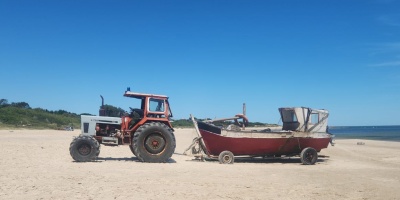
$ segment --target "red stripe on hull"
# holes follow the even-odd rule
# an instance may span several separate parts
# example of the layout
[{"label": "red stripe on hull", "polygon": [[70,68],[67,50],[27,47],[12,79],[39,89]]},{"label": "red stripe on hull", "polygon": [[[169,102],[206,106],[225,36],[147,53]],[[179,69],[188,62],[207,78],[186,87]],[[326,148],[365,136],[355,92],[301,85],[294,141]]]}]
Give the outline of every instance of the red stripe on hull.
[{"label": "red stripe on hull", "polygon": [[305,138],[301,137],[281,138],[245,138],[227,137],[216,134],[200,129],[200,134],[201,134],[206,147],[210,155],[217,156],[223,151],[231,151],[235,156],[244,155],[260,156],[269,155],[282,155],[299,154],[301,150],[307,147],[311,147],[317,150],[318,152],[322,149],[327,147],[330,141],[330,138]]}]

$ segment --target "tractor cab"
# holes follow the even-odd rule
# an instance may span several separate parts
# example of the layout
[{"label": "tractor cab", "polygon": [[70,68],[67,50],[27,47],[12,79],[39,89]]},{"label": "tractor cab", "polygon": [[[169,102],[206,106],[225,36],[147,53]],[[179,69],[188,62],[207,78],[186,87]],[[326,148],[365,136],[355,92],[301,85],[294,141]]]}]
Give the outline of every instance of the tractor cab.
[{"label": "tractor cab", "polygon": [[170,118],[173,117],[168,101],[168,97],[164,95],[160,95],[140,93],[131,92],[128,87],[123,96],[137,99],[141,100],[140,108],[130,108],[130,112],[128,116],[122,116],[122,125],[121,130],[136,130],[137,127],[147,122],[152,121],[158,121],[163,123],[170,127],[172,127],[169,121]]},{"label": "tractor cab", "polygon": [[139,113],[142,117],[146,116],[147,117],[168,118],[172,117],[172,113],[170,108],[169,106],[168,97],[163,95],[146,94],[140,93],[136,93],[129,91],[125,91],[124,96],[127,97],[139,99],[141,100],[141,107],[139,108],[131,108],[130,107],[131,111],[135,111]]}]

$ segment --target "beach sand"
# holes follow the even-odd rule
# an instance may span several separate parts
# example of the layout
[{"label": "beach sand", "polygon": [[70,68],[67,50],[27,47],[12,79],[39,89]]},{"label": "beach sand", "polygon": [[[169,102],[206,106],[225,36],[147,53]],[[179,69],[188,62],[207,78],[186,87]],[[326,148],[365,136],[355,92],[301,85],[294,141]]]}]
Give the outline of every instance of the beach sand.
[{"label": "beach sand", "polygon": [[[132,154],[127,146],[108,147],[102,145],[98,161],[83,163],[74,162],[69,153],[69,146],[72,139],[80,134],[80,130],[71,131],[41,130],[0,130],[0,199],[400,199],[400,142],[394,142],[363,140],[336,140],[336,145],[322,150],[319,154],[326,156],[318,160],[317,164],[309,166],[301,164],[299,158],[273,160],[247,159],[238,161],[231,165],[222,165],[215,161],[202,162],[181,154],[189,146],[196,135],[194,129],[175,129],[177,144],[176,151],[169,163],[141,163]],[[362,141],[365,145],[356,145]]]}]

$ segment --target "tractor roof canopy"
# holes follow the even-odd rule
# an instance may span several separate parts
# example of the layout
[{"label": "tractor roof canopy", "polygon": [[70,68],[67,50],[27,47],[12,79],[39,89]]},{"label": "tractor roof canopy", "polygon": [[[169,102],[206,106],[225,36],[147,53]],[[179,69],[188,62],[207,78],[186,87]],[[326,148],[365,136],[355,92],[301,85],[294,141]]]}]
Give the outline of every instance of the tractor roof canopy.
[{"label": "tractor roof canopy", "polygon": [[128,97],[140,99],[142,99],[146,97],[152,97],[159,98],[168,99],[168,97],[164,95],[149,94],[141,93],[137,93],[129,91],[125,91],[124,95],[122,96]]}]

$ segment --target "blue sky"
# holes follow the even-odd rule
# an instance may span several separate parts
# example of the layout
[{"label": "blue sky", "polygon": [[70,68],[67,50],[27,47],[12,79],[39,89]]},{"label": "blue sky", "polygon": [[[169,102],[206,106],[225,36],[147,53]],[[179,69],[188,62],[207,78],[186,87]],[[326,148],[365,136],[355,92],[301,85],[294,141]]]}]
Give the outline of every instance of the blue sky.
[{"label": "blue sky", "polygon": [[134,104],[133,100],[122,96],[127,86],[133,91],[168,95],[175,118],[188,118],[190,113],[199,118],[212,118],[229,117],[241,112],[243,103],[247,104],[247,114],[251,122],[279,123],[278,107],[302,106],[330,110],[330,125],[400,125],[399,113],[400,109],[400,2],[393,0],[333,0],[317,1],[279,0],[261,1],[253,0],[149,1],[22,1],[0,0],[0,97],[12,102],[26,101],[32,106],[55,110],[62,109],[72,112],[97,114],[100,103],[100,94],[104,96],[106,103],[126,109]]}]

